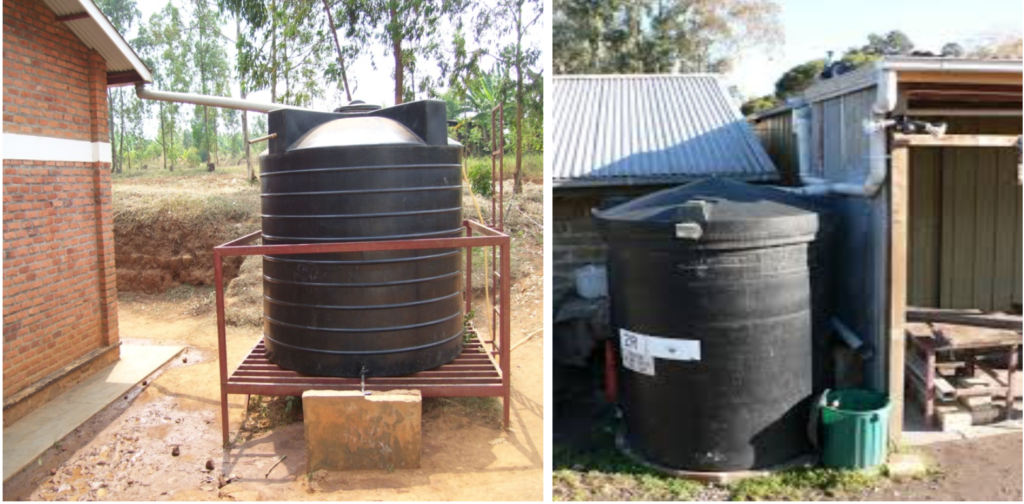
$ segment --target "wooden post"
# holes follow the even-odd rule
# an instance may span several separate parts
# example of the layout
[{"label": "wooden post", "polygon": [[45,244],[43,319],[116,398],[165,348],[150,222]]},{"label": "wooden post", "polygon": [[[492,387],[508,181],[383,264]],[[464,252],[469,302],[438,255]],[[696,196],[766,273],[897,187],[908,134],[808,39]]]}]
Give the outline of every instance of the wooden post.
[{"label": "wooden post", "polygon": [[897,443],[901,440],[903,424],[905,369],[905,324],[907,293],[907,247],[908,233],[909,183],[910,179],[908,147],[904,144],[895,144],[891,152],[890,189],[890,227],[888,321],[889,336],[888,361],[888,390],[891,402],[889,437],[892,443]]},{"label": "wooden post", "polygon": [[1005,399],[1004,419],[1012,419],[1013,415],[1013,409],[1015,394],[1014,382],[1018,360],[1018,346],[1014,344],[1009,350],[1007,369],[1007,387]]}]

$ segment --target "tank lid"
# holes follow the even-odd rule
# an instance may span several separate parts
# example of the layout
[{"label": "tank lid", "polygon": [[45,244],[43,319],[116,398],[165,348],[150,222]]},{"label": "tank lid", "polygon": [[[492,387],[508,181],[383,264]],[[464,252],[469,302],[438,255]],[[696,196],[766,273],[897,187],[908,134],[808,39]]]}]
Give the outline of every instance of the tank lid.
[{"label": "tank lid", "polygon": [[610,234],[622,229],[631,238],[673,239],[688,243],[763,246],[775,244],[813,241],[819,230],[819,209],[812,203],[792,194],[766,186],[757,186],[725,179],[706,179],[681,186],[660,191],[602,211],[594,210],[593,215],[598,226]]},{"label": "tank lid", "polygon": [[268,116],[268,130],[276,136],[268,141],[269,155],[279,155],[289,150],[357,146],[404,145],[449,146],[445,101],[439,100],[422,100],[385,108],[364,104],[354,103],[337,113],[289,109],[274,110]]},{"label": "tank lid", "polygon": [[369,104],[361,100],[351,100],[348,104],[339,107],[334,110],[335,113],[364,113],[382,109],[382,106],[373,104]]},{"label": "tank lid", "polygon": [[425,144],[424,140],[414,133],[411,129],[396,121],[384,117],[366,116],[356,116],[330,121],[313,128],[295,142],[288,150],[349,146],[386,145],[412,144],[417,145]]}]

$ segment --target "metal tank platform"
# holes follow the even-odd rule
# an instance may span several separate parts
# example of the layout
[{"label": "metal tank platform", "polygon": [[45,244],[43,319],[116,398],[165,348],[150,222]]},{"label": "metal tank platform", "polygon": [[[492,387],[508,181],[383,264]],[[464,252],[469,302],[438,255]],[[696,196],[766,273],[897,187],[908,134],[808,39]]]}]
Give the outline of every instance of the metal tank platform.
[{"label": "metal tank platform", "polygon": [[[510,235],[474,221],[464,220],[465,235],[460,237],[404,240],[276,245],[250,245],[261,237],[261,230],[214,248],[218,351],[221,386],[221,414],[223,441],[226,446],[229,439],[228,406],[228,394],[284,396],[300,396],[305,390],[358,390],[377,391],[397,389],[418,389],[426,397],[501,397],[503,401],[503,425],[508,428],[510,411],[510,281]],[[469,258],[473,247],[490,247],[496,254],[491,294],[493,298],[492,337],[483,340],[472,328],[468,329],[470,338],[454,361],[436,368],[403,376],[354,378],[314,376],[282,368],[267,359],[262,338],[233,372],[228,372],[225,312],[225,296],[222,262],[224,256],[274,255],[456,248],[465,249],[465,288],[463,292],[467,313],[472,309],[472,264]]]}]

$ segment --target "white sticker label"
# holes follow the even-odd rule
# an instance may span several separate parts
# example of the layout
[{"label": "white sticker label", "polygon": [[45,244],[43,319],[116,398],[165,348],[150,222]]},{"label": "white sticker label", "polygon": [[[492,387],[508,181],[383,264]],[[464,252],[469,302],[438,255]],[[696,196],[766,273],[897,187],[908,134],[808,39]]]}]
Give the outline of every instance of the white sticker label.
[{"label": "white sticker label", "polygon": [[624,329],[620,329],[620,344],[623,366],[635,372],[650,376],[655,376],[655,359],[661,359],[681,361],[697,361],[701,360],[700,342],[696,340],[687,340],[652,336],[634,332]]}]

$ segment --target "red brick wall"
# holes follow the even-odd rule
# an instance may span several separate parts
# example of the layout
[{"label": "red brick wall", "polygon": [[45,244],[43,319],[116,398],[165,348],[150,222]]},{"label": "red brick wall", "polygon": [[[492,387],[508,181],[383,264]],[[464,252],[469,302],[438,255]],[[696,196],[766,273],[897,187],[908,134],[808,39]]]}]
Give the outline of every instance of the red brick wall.
[{"label": "red brick wall", "polygon": [[[4,400],[86,354],[118,341],[116,294],[109,163],[3,159],[3,394]],[[86,48],[39,0],[4,0],[3,7],[3,131],[9,133],[94,142],[108,142],[105,62],[96,52]]]},{"label": "red brick wall", "polygon": [[[106,120],[101,121],[103,130],[96,132],[91,112],[94,97],[90,93],[90,69],[97,64],[104,65],[101,57],[81,43],[74,33],[55,20],[55,14],[38,0],[3,0],[3,132],[95,141],[106,138]],[[102,92],[105,101],[105,80]]]}]

